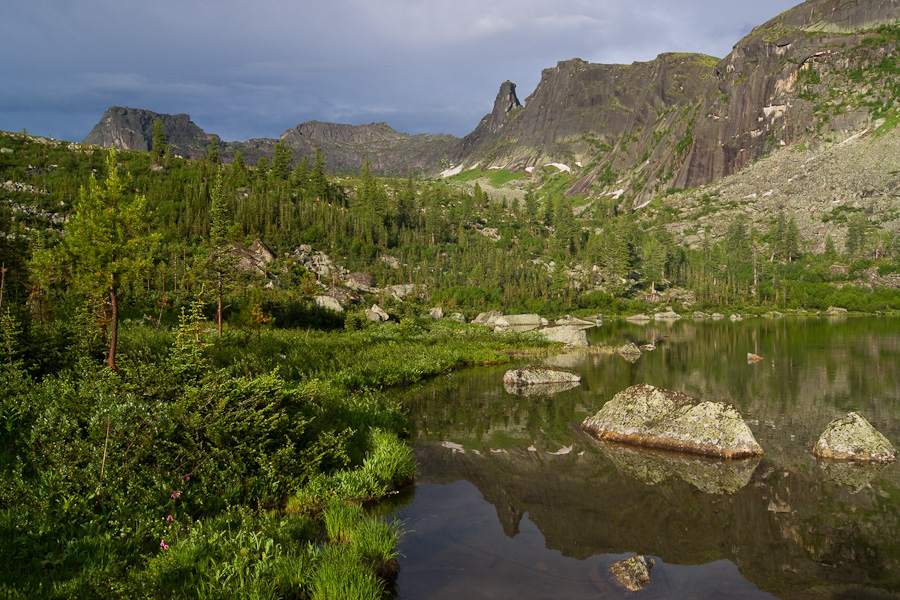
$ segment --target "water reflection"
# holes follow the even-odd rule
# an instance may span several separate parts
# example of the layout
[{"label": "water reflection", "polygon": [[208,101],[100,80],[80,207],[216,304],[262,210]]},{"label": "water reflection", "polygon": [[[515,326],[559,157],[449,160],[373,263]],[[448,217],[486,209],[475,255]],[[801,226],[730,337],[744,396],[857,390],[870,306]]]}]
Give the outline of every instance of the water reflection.
[{"label": "water reflection", "polygon": [[581,383],[577,382],[571,381],[569,382],[545,383],[541,384],[519,385],[503,382],[504,388],[507,393],[518,396],[525,397],[549,396],[575,388]]},{"label": "water reflection", "polygon": [[656,485],[674,479],[685,481],[701,491],[711,494],[732,494],[747,485],[760,461],[759,457],[743,460],[718,460],[693,456],[682,453],[671,453],[613,444],[600,440],[592,440],[600,450],[601,454],[621,472],[649,485]]},{"label": "water reflection", "polygon": [[840,485],[855,494],[869,486],[888,465],[884,463],[835,461],[820,460],[818,466],[829,480]]},{"label": "water reflection", "polygon": [[[843,321],[785,318],[633,324],[613,321],[590,332],[593,348],[548,359],[547,363],[571,369],[582,375],[582,386],[550,395],[522,397],[508,393],[500,383],[506,368],[474,370],[421,388],[407,400],[421,472],[416,497],[403,512],[429,515],[444,522],[439,531],[417,534],[403,550],[400,590],[416,588],[407,598],[451,597],[416,579],[420,573],[451,575],[442,560],[475,551],[476,560],[464,563],[469,583],[447,584],[457,596],[471,597],[512,586],[520,597],[598,597],[589,572],[638,552],[656,558],[667,578],[680,569],[699,569],[697,577],[679,574],[678,586],[652,596],[653,580],[641,597],[766,597],[758,588],[779,598],[900,597],[900,467],[817,463],[810,450],[830,420],[857,409],[896,446],[900,433],[900,320],[850,318]],[[715,461],[703,464],[602,447],[579,432],[578,425],[618,392],[639,382],[681,391],[699,399],[730,402],[740,410],[767,454],[760,460],[735,466]],[[464,483],[478,492],[454,496],[460,505],[450,508],[424,490],[445,490]],[[634,364],[623,361],[615,351],[627,342],[657,346]],[[727,565],[732,574],[716,587],[719,594],[706,596],[717,565]],[[517,541],[524,531],[540,534],[540,542],[513,550],[502,540]],[[520,568],[500,568],[509,551],[521,557]],[[577,561],[560,576],[551,564]],[[761,363],[747,364],[748,351],[766,358]],[[473,517],[486,506],[492,508],[483,522]],[[463,531],[472,537],[459,546]]]}]

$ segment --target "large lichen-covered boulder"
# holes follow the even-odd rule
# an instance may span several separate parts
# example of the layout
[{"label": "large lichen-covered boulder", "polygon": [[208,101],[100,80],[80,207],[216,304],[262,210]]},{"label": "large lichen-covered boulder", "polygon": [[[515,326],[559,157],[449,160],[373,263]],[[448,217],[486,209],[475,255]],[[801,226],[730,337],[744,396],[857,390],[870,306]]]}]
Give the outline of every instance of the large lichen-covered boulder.
[{"label": "large lichen-covered boulder", "polygon": [[521,368],[511,369],[506,372],[503,379],[504,384],[514,385],[518,386],[548,384],[569,383],[576,383],[580,382],[581,378],[579,374],[568,371],[540,366],[527,366]]},{"label": "large lichen-covered boulder", "polygon": [[338,299],[330,296],[316,296],[314,300],[317,306],[336,312],[340,313],[344,312],[343,307]]},{"label": "large lichen-covered boulder", "polygon": [[895,461],[898,453],[884,435],[879,432],[863,417],[855,412],[851,412],[843,417],[831,421],[814,446],[813,452],[817,457],[829,459],[844,460],[884,462]]},{"label": "large lichen-covered boulder", "polygon": [[522,332],[532,330],[547,324],[546,321],[536,314],[520,314],[516,315],[505,315],[496,319],[494,323],[495,331],[505,331],[509,330]]},{"label": "large lichen-covered boulder", "polygon": [[495,310],[484,312],[480,313],[473,321],[473,323],[490,326],[493,327],[497,319],[503,316],[502,312]]},{"label": "large lichen-covered boulder", "polygon": [[700,402],[685,394],[644,384],[638,384],[618,393],[595,415],[582,422],[582,429],[600,439],[608,441],[723,458],[742,458],[764,454],[749,428],[735,408],[729,404],[712,402]]},{"label": "large lichen-covered boulder", "polygon": [[372,305],[371,309],[365,309],[365,314],[368,320],[375,322],[381,322],[388,321],[390,318],[388,314],[380,307],[376,304]]},{"label": "large lichen-covered boulder", "polygon": [[590,346],[585,330],[575,326],[569,325],[562,325],[560,326],[550,327],[539,330],[540,334],[549,341],[558,342],[568,346]]}]

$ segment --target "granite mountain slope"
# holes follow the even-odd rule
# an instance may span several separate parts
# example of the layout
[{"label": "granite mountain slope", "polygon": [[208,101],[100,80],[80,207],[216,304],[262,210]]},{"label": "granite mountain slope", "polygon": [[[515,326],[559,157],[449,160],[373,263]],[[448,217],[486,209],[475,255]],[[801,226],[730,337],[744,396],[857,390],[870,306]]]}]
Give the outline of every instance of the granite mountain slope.
[{"label": "granite mountain slope", "polygon": [[[897,121],[900,74],[898,59],[900,12],[899,0],[809,0],[755,28],[723,59],[694,54],[663,53],[653,61],[624,65],[602,65],[571,59],[543,71],[540,83],[522,105],[512,82],[502,83],[492,111],[463,139],[447,135],[409,135],[395,131],[386,124],[346,125],[310,121],[287,131],[280,137],[291,146],[297,159],[321,147],[332,170],[357,170],[368,157],[376,174],[404,175],[410,167],[420,175],[434,176],[476,167],[534,171],[553,163],[573,174],[566,187],[570,193],[594,196],[613,195],[624,204],[640,207],[673,188],[695,188],[734,173],[784,146],[802,142],[813,149],[837,143],[873,125],[891,125]],[[210,137],[184,115],[169,116],[136,109],[112,107],[84,140],[88,143],[147,149],[154,119],[161,118],[170,142],[178,154],[199,157]],[[270,156],[276,139],[258,139],[221,145],[226,160],[238,150],[251,165],[261,156]]]}]

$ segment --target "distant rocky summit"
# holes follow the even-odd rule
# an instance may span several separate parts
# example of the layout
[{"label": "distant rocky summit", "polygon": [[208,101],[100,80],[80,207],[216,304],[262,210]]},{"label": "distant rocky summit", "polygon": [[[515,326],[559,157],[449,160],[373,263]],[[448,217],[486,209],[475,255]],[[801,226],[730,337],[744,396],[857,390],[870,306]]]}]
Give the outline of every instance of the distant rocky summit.
[{"label": "distant rocky summit", "polygon": [[[295,159],[311,155],[316,147],[323,149],[330,170],[357,170],[368,157],[377,175],[405,175],[409,167],[426,176],[451,175],[470,169],[502,168],[531,175],[545,172],[566,173],[569,193],[602,196],[633,207],[645,206],[663,189],[696,188],[742,170],[784,146],[801,143],[817,149],[883,126],[898,82],[893,61],[885,69],[882,62],[900,51],[895,31],[900,21],[900,4],[895,0],[808,0],[753,29],[722,59],[697,54],[663,53],[652,61],[621,65],[594,64],[573,57],[543,71],[537,89],[522,103],[512,82],[502,82],[492,108],[471,133],[460,140],[454,136],[400,133],[383,123],[352,125],[308,121],[284,132],[280,138],[292,148]],[[85,139],[85,143],[147,150],[155,118],[160,118],[173,151],[188,157],[200,156],[210,137],[184,115],[169,115],[112,106]],[[277,139],[258,139],[222,144],[221,155],[226,162],[238,149],[250,165],[262,156],[271,157]]]},{"label": "distant rocky summit", "polygon": [[733,406],[715,402],[700,402],[682,393],[639,383],[620,392],[595,415],[585,420],[581,426],[584,431],[602,440],[674,451],[724,458],[740,458],[761,455],[763,451],[747,425]]}]

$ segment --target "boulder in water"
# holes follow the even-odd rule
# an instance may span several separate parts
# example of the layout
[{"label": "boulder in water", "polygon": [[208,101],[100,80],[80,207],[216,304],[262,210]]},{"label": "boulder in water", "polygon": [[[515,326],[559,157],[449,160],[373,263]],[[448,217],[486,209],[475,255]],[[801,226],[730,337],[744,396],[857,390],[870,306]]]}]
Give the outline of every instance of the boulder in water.
[{"label": "boulder in water", "polygon": [[580,382],[581,378],[578,374],[568,371],[541,366],[527,366],[521,368],[508,370],[505,374],[503,380],[504,384],[520,386],[528,385],[549,384]]},{"label": "boulder in water", "polygon": [[733,406],[724,403],[700,402],[686,394],[645,384],[638,384],[620,392],[595,415],[582,422],[582,429],[601,440],[730,459],[762,455],[763,451],[747,425]]},{"label": "boulder in water", "polygon": [[648,559],[642,555],[639,555],[614,563],[610,566],[610,570],[619,582],[628,589],[633,592],[640,591],[649,583],[650,577],[650,569],[656,564],[653,559]]},{"label": "boulder in water", "polygon": [[846,415],[830,422],[818,440],[813,449],[814,455],[820,458],[842,460],[885,462],[895,461],[898,453],[884,435],[879,432],[863,417],[855,412],[851,412]]}]

